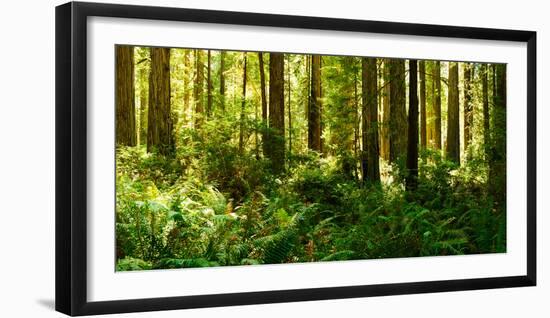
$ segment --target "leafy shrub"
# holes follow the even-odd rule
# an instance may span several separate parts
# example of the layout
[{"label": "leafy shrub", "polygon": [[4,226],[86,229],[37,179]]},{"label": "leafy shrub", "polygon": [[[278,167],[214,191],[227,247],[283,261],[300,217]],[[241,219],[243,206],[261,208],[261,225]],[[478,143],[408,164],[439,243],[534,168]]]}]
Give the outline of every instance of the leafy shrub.
[{"label": "leafy shrub", "polygon": [[138,259],[130,257],[125,257],[127,258],[118,259],[117,262],[116,267],[116,271],[128,271],[145,270],[150,269],[152,268],[151,264],[140,259]]}]

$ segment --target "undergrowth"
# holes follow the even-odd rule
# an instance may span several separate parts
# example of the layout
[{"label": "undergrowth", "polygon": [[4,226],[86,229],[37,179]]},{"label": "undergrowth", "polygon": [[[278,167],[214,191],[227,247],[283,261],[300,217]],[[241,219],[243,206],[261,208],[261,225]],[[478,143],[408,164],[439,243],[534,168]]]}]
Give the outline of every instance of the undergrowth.
[{"label": "undergrowth", "polygon": [[236,147],[225,141],[231,135],[215,134],[201,139],[184,130],[181,137],[187,141],[172,158],[149,153],[142,147],[118,147],[117,152],[116,241],[117,271],[133,270],[328,261],[506,252],[505,206],[496,204],[486,190],[486,166],[471,159],[463,168],[444,160],[437,152],[423,151],[421,155],[418,189],[411,193],[404,189],[398,166],[388,167],[393,181],[379,184],[363,184],[343,172],[337,157],[324,158],[314,154],[295,157],[284,175],[274,176],[269,170],[269,162],[253,153],[240,153]]}]

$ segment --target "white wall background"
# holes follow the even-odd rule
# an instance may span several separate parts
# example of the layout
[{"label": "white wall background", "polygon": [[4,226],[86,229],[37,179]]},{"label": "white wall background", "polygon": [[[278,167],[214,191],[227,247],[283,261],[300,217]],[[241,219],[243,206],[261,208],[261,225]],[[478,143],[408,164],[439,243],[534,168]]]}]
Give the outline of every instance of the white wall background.
[{"label": "white wall background", "polygon": [[[26,0],[3,4],[0,16],[0,139],[0,317],[63,317],[53,310],[54,300],[54,7],[63,1]],[[550,176],[549,166],[542,164],[550,160],[550,155],[545,142],[550,136],[550,125],[544,125],[550,118],[548,86],[549,63],[545,58],[550,56],[550,24],[547,17],[550,11],[545,2],[532,0],[502,1],[456,0],[452,1],[402,0],[369,2],[348,0],[328,1],[311,0],[307,1],[279,0],[268,3],[256,0],[142,0],[111,1],[111,2],[196,8],[395,21],[534,30],[538,32],[538,199],[538,253],[539,278],[537,287],[415,295],[233,307],[120,315],[115,317],[217,317],[325,317],[367,315],[387,317],[403,316],[414,317],[542,317],[550,315],[550,279],[547,268],[548,264],[550,236],[545,229],[549,219],[545,212],[550,206],[550,198],[547,194]]]}]

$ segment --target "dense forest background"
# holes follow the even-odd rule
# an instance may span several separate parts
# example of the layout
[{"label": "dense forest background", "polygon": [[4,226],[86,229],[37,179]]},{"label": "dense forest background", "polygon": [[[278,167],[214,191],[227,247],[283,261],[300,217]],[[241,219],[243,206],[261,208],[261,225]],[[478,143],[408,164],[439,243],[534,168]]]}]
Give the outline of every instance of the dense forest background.
[{"label": "dense forest background", "polygon": [[116,46],[116,238],[117,270],[266,264],[300,262],[506,252],[506,64],[497,64],[231,51]]}]

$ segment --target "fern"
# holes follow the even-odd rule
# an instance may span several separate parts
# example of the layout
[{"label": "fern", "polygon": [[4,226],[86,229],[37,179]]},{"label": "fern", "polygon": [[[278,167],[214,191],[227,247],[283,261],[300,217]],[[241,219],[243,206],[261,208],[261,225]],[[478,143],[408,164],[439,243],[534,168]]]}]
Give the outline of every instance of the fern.
[{"label": "fern", "polygon": [[116,271],[128,271],[145,270],[150,269],[152,268],[151,264],[143,260],[129,257],[125,257],[127,258],[119,259],[117,262],[116,267]]},{"label": "fern", "polygon": [[155,268],[171,269],[178,268],[185,268],[204,267],[208,267],[212,265],[209,261],[203,258],[191,259],[176,259],[169,258],[160,260],[156,265],[155,263]]},{"label": "fern", "polygon": [[336,261],[349,260],[354,258],[352,257],[356,254],[354,251],[348,250],[343,250],[345,251],[341,251],[333,253],[321,259],[321,261]]},{"label": "fern", "polygon": [[291,251],[296,243],[296,233],[292,229],[279,232],[275,234],[260,238],[255,241],[255,244],[258,245],[263,252],[262,259],[263,263],[271,264],[282,263],[288,260]]}]

